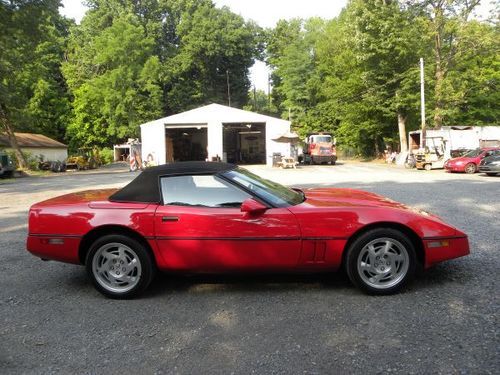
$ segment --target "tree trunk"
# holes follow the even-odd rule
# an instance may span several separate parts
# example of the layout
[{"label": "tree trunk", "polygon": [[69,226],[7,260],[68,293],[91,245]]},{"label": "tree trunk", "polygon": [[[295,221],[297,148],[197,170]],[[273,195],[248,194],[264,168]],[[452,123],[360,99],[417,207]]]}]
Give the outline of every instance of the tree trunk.
[{"label": "tree trunk", "polygon": [[434,119],[433,124],[435,128],[441,128],[443,122],[442,113],[444,104],[443,101],[443,84],[445,73],[442,68],[440,59],[436,57],[436,65],[435,80],[436,78],[435,87],[435,98]]},{"label": "tree trunk", "polygon": [[433,124],[435,128],[440,128],[442,125],[442,113],[444,104],[443,99],[443,83],[445,75],[445,72],[443,64],[443,55],[442,44],[444,29],[444,11],[442,2],[438,2],[434,9],[434,27],[435,31],[434,40],[435,68],[435,98],[434,119]]},{"label": "tree trunk", "polygon": [[400,152],[407,152],[408,150],[408,146],[406,132],[406,123],[407,117],[400,112],[399,111],[397,115],[398,119],[398,127],[400,142]]},{"label": "tree trunk", "polygon": [[9,138],[10,144],[14,151],[18,163],[18,167],[25,169],[27,168],[27,162],[25,158],[20,149],[16,139],[12,125],[11,125],[6,113],[0,104],[0,119],[1,129],[3,129]]}]

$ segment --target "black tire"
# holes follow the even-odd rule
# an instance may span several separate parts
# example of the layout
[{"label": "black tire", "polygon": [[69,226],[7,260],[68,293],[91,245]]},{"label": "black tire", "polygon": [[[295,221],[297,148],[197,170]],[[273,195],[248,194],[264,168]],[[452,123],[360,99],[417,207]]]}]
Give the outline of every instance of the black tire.
[{"label": "black tire", "polygon": [[[87,274],[92,281],[96,289],[102,294],[107,297],[115,299],[129,299],[140,295],[150,284],[155,274],[155,266],[151,255],[145,245],[130,237],[118,234],[110,234],[97,239],[91,246],[87,254],[85,263]],[[123,286],[119,285],[115,286],[111,285],[114,282],[121,283],[120,279],[128,278],[133,280],[127,285]],[[124,258],[110,253],[117,252],[118,246],[123,250]],[[131,269],[126,271],[127,275],[118,276],[120,273],[122,265]],[[101,261],[107,257],[103,256],[103,250],[110,256],[114,259],[103,262]],[[135,259],[135,263],[130,267],[131,261],[128,265],[126,259]],[[99,275],[98,268],[106,270]],[[119,265],[120,259],[124,260],[125,264]],[[111,271],[112,267],[116,267],[116,271]],[[119,273],[113,277],[113,272]],[[117,265],[111,263],[116,261]],[[106,282],[106,280],[111,280],[111,282]],[[109,267],[106,265],[109,261]]]},{"label": "black tire", "polygon": [[487,176],[495,176],[498,174],[496,173],[486,173]]},{"label": "black tire", "polygon": [[432,169],[432,165],[430,164],[425,164],[424,169],[427,171],[431,171]]},{"label": "black tire", "polygon": [[[390,228],[375,228],[364,233],[356,239],[353,242],[348,248],[344,265],[349,278],[353,284],[366,293],[377,295],[386,295],[395,293],[399,291],[414,277],[417,261],[415,248],[410,239],[403,233],[397,230]],[[374,264],[368,264],[368,268],[366,262],[371,257],[364,258],[368,251],[368,245],[373,244],[373,249],[378,242],[383,243],[391,242],[391,253],[387,253],[387,259],[380,251],[384,250],[380,248],[373,257]],[[379,285],[375,280],[376,277],[384,273],[384,266],[386,269],[385,274],[392,269],[396,270],[394,280],[387,279],[391,274],[381,277]],[[368,278],[372,274],[376,276]],[[400,261],[395,259],[401,257]],[[371,263],[370,259],[367,263]]]},{"label": "black tire", "polygon": [[472,174],[476,173],[477,169],[477,166],[473,163],[468,163],[465,167],[464,171],[468,174]]}]

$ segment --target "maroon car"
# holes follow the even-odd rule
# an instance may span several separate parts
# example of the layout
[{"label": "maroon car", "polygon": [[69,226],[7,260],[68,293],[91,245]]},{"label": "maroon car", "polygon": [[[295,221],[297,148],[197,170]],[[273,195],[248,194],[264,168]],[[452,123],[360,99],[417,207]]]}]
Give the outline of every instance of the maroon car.
[{"label": "maroon car", "polygon": [[500,147],[489,147],[487,148],[480,148],[470,151],[461,157],[451,159],[446,162],[444,166],[445,169],[450,172],[464,172],[470,174],[475,173],[478,169],[479,164],[483,158],[490,156],[496,155],[500,155]]}]

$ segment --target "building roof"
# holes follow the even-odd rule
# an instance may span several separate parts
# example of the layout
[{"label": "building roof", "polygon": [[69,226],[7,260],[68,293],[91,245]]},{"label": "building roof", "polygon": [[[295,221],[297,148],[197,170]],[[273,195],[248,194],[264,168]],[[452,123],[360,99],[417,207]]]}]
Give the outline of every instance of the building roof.
[{"label": "building roof", "polygon": [[236,168],[236,165],[222,162],[214,162],[193,161],[189,162],[178,162],[152,167],[146,169],[127,185],[109,197],[109,200],[115,202],[130,202],[157,203],[161,202],[159,178],[164,176],[193,175],[210,175],[215,174]]},{"label": "building roof", "polygon": [[[26,148],[67,148],[67,145],[50,138],[41,134],[29,133],[16,133],[15,134],[19,147]],[[6,133],[2,133],[0,136],[0,147],[11,147],[9,139]]]},{"label": "building roof", "polygon": [[200,107],[184,112],[149,122],[141,125],[142,126],[146,126],[153,124],[162,123],[166,125],[186,125],[207,124],[211,122],[226,123],[256,123],[281,122],[289,124],[291,123],[288,121],[273,117],[218,104],[210,104],[205,106]]}]

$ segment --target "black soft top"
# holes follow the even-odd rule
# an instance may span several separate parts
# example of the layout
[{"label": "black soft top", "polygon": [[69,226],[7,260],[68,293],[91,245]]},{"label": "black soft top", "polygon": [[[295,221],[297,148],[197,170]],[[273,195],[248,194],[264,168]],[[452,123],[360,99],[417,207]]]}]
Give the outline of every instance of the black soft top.
[{"label": "black soft top", "polygon": [[159,178],[163,176],[196,175],[207,175],[219,173],[236,168],[236,165],[222,162],[212,162],[194,161],[192,162],[179,162],[162,165],[146,169],[127,185],[109,197],[109,200],[115,202],[132,202],[155,203],[160,203],[161,201]]}]

